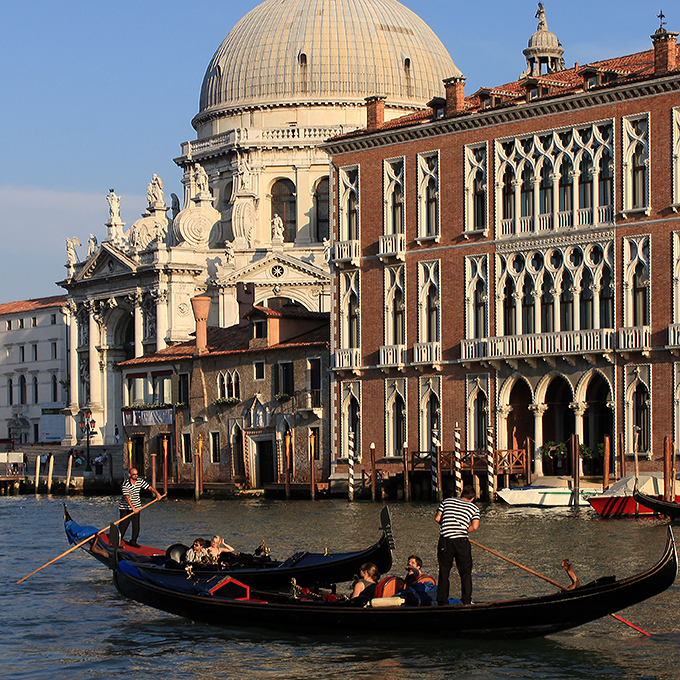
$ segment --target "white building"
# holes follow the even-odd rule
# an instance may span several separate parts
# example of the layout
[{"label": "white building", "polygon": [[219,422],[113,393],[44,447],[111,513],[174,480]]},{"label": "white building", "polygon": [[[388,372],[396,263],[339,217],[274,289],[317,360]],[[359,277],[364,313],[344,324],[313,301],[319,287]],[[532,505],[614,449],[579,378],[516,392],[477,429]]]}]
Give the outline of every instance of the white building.
[{"label": "white building", "polygon": [[0,304],[0,369],[4,389],[0,391],[0,437],[14,440],[15,444],[32,443],[59,443],[66,437],[64,410],[67,402],[68,386],[67,360],[68,356],[66,295]]}]

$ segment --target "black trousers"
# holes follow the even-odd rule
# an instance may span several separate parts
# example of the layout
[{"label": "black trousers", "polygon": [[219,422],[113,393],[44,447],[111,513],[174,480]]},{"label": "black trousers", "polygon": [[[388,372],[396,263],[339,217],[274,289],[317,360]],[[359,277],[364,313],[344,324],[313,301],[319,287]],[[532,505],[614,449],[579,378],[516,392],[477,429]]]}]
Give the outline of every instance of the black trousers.
[{"label": "black trousers", "polygon": [[[130,523],[132,523],[132,534],[130,543],[136,543],[140,532],[140,513],[135,513],[130,517],[122,521],[118,526],[121,540],[122,540]],[[120,510],[120,519],[130,514],[131,510]]]},{"label": "black trousers", "polygon": [[454,560],[461,579],[461,600],[463,604],[470,604],[472,591],[472,557],[470,541],[466,538],[446,538],[440,536],[438,544],[437,554],[439,567],[439,572],[437,592],[437,601],[440,606],[448,603],[450,585],[449,576]]}]

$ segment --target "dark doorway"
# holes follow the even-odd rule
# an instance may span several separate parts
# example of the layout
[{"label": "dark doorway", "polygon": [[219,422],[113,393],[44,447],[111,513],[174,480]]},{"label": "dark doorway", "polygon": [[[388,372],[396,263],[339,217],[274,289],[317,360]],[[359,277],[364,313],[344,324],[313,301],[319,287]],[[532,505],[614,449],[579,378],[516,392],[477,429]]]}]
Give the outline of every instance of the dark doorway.
[{"label": "dark doorway", "polygon": [[277,479],[273,446],[272,440],[262,440],[256,442],[257,449],[258,479],[260,487],[269,484],[275,483]]},{"label": "dark doorway", "polygon": [[516,383],[511,392],[510,397],[509,404],[512,408],[507,419],[507,449],[524,449],[527,437],[533,438],[533,414],[529,411],[528,407],[532,400],[530,390],[528,386],[525,382],[520,380]]},{"label": "dark doorway", "polygon": [[144,446],[144,436],[133,436],[132,441],[133,445],[132,450],[132,465],[137,469],[141,476],[150,476],[150,469],[148,472],[145,467]]},{"label": "dark doorway", "polygon": [[[588,385],[586,396],[587,409],[584,415],[583,432],[583,442],[590,450],[592,457],[590,461],[584,460],[584,468],[591,466],[590,474],[602,474],[602,452],[605,436],[610,438],[610,451],[614,453],[614,442],[612,438],[613,426],[613,410],[606,405],[612,399],[608,383],[602,376],[595,374]],[[610,472],[613,471],[615,458],[612,454],[610,461]]]}]

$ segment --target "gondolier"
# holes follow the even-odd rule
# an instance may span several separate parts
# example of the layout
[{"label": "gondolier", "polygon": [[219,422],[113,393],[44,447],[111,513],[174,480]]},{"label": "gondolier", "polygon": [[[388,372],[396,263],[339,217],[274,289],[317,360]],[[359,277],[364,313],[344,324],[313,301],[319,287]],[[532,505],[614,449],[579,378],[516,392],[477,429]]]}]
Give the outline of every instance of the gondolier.
[{"label": "gondolier", "polygon": [[476,530],[479,526],[480,513],[476,505],[472,502],[475,498],[475,492],[471,485],[466,485],[463,490],[460,498],[450,497],[441,502],[435,516],[435,521],[440,524],[440,534],[437,551],[439,570],[437,593],[437,600],[439,607],[448,604],[449,592],[449,577],[454,559],[461,579],[461,603],[466,604],[471,604],[472,582],[472,556],[468,534]]},{"label": "gondolier", "polygon": [[145,480],[139,477],[138,472],[134,467],[129,470],[128,478],[123,483],[121,488],[122,494],[119,504],[120,518],[124,518],[132,512],[132,516],[125,519],[119,524],[119,528],[121,539],[121,543],[130,522],[132,523],[132,535],[128,545],[134,547],[139,547],[137,541],[140,530],[140,522],[139,509],[142,505],[140,494],[141,489],[147,489],[156,495],[158,501],[161,499],[161,494]]}]

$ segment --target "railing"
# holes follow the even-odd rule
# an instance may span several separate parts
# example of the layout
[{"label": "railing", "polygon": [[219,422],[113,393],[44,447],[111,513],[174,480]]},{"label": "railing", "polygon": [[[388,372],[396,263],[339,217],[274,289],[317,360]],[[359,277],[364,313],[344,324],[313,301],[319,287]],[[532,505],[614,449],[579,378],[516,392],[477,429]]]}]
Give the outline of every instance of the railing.
[{"label": "railing", "polygon": [[383,346],[380,347],[380,367],[400,367],[404,366],[406,362],[407,352],[406,345],[400,344],[395,345]]},{"label": "railing", "polygon": [[350,262],[353,266],[358,266],[360,261],[360,243],[358,239],[350,239],[352,240],[339,241],[334,244],[334,262],[339,263]]},{"label": "railing", "polygon": [[414,355],[413,364],[437,364],[441,362],[441,342],[426,342],[422,343],[414,343]]},{"label": "railing", "polygon": [[463,359],[474,360],[478,360],[486,358],[488,354],[488,340],[475,338],[476,339],[463,339],[461,342],[461,354]]},{"label": "railing", "polygon": [[527,216],[520,216],[519,221],[519,229],[520,233],[524,234],[525,233],[529,233],[533,232],[533,215]]},{"label": "railing", "polygon": [[672,346],[676,346],[680,345],[680,324],[673,324],[668,327],[668,345]]},{"label": "railing", "polygon": [[358,368],[361,364],[361,352],[360,348],[347,348],[345,349],[341,349],[335,350],[335,355],[334,368],[340,370],[353,369]]},{"label": "railing", "polygon": [[598,224],[607,223],[613,222],[613,207],[611,204],[606,206],[601,206],[597,208],[597,216]]},{"label": "railing", "polygon": [[321,397],[321,389],[315,389],[313,390],[307,390],[299,391],[294,394],[293,401],[295,410],[305,411],[306,410],[314,410],[312,409],[322,408]]},{"label": "railing", "polygon": [[501,220],[501,231],[502,235],[513,235],[515,231],[514,226],[514,218],[507,218]]},{"label": "railing", "polygon": [[492,337],[488,339],[488,357],[514,357],[608,352],[615,350],[615,331],[611,329],[589,329],[577,331],[567,331],[556,333],[532,334]]},{"label": "railing", "polygon": [[548,231],[552,230],[553,226],[553,213],[546,213],[544,214],[538,214],[538,231]]},{"label": "railing", "polygon": [[584,225],[588,225],[593,224],[593,208],[581,208],[577,210],[577,218],[579,226]]},{"label": "railing", "polygon": [[573,211],[562,211],[557,213],[558,221],[558,228],[561,229],[565,228],[569,228],[573,226]]},{"label": "railing", "polygon": [[398,234],[381,235],[379,238],[379,257],[394,257],[401,260],[404,260],[406,247],[405,234],[397,233]]},{"label": "railing", "polygon": [[633,327],[625,327],[619,329],[619,349],[631,351],[639,351],[648,349],[651,345],[651,328],[648,326],[637,326]]}]

